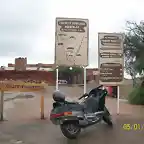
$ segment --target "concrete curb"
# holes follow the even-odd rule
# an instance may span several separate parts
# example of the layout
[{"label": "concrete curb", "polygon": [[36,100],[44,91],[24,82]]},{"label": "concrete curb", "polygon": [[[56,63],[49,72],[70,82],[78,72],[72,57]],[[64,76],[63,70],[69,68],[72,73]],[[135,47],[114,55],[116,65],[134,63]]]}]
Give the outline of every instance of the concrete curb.
[{"label": "concrete curb", "polygon": [[[4,102],[8,101],[13,100],[19,95],[21,94],[19,93],[14,93],[10,92],[12,93],[4,93],[4,98]],[[10,94],[10,96],[9,97],[5,96],[5,94]]]}]

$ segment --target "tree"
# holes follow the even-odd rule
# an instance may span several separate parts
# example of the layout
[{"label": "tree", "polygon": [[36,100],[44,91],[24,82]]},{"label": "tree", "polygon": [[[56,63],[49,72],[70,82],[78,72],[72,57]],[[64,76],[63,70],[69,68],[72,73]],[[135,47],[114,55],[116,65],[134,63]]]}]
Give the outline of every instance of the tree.
[{"label": "tree", "polygon": [[124,50],[125,54],[124,52],[125,56],[125,69],[126,73],[130,75],[133,81],[133,88],[136,84],[136,78],[137,72],[135,68],[135,56],[132,52],[130,48],[129,44],[127,40],[128,39],[126,35],[125,40]]},{"label": "tree", "polygon": [[125,62],[126,66],[128,66],[127,71],[129,71],[128,68],[132,67],[130,68],[134,69],[131,71],[135,71],[135,73],[139,73],[141,75],[143,74],[144,66],[144,61],[143,63],[144,59],[144,23],[137,24],[136,22],[127,22],[127,30],[125,35],[124,50],[125,58]]},{"label": "tree", "polygon": [[59,69],[59,72],[61,72],[69,74],[81,74],[83,70],[83,68],[79,67],[72,67],[72,69],[70,69],[70,67],[61,66],[57,69]]},{"label": "tree", "polygon": [[134,63],[133,60],[125,58],[125,69],[126,73],[130,75],[132,79],[133,83],[133,87],[137,86],[136,85],[136,78],[137,72],[134,67]]},{"label": "tree", "polygon": [[124,50],[125,60],[125,64],[126,72],[129,74],[135,79],[136,74],[139,74],[143,79],[140,87],[136,87],[129,95],[128,98],[130,103],[135,104],[144,104],[144,79],[143,75],[144,69],[144,23],[142,22],[141,21],[138,25],[136,22],[127,22],[127,30],[125,34]]}]

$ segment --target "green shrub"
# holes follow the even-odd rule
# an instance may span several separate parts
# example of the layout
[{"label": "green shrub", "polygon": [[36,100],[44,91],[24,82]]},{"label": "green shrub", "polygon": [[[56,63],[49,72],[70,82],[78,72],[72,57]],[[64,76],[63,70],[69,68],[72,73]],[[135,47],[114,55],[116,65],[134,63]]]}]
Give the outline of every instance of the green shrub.
[{"label": "green shrub", "polygon": [[128,96],[128,100],[130,104],[143,105],[144,105],[144,88],[140,87],[135,87],[137,88],[134,88],[130,94]]}]

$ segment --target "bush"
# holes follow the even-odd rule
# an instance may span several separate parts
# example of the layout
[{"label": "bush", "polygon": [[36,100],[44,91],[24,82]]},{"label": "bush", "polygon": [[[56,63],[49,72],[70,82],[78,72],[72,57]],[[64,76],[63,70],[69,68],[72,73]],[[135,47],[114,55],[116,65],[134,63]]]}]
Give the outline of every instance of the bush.
[{"label": "bush", "polygon": [[144,88],[140,87],[135,87],[137,88],[134,88],[130,94],[128,96],[128,100],[130,104],[143,105],[144,105]]}]

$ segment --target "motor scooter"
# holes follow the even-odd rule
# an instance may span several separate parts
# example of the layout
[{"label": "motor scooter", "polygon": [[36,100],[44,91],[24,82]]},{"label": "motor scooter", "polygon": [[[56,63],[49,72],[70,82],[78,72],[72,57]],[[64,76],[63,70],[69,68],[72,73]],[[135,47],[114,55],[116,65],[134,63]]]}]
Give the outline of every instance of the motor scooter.
[{"label": "motor scooter", "polygon": [[109,112],[105,105],[105,97],[106,97],[108,93],[106,89],[101,85],[93,89],[88,93],[86,93],[79,98],[79,100],[83,100],[80,102],[70,102],[65,100],[65,95],[59,91],[55,91],[53,94],[53,101],[54,99],[53,108],[50,114],[50,119],[54,125],[60,125],[61,133],[62,131],[63,135],[69,139],[75,139],[80,133],[82,128],[86,128],[87,127],[98,123],[102,121],[102,120],[106,123],[111,127],[113,126],[113,125],[110,113]]}]

